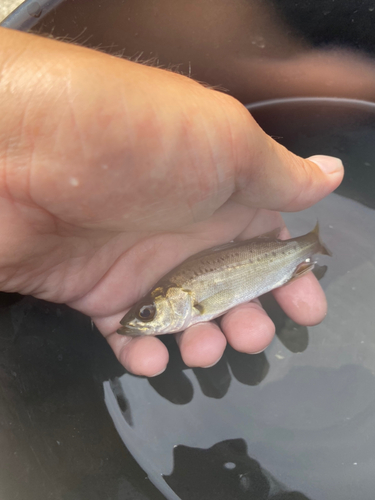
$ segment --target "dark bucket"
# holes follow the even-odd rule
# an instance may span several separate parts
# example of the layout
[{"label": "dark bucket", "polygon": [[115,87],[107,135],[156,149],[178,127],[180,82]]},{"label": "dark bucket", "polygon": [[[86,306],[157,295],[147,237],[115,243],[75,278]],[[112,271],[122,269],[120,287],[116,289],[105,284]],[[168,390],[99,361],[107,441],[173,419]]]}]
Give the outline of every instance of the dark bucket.
[{"label": "dark bucket", "polygon": [[375,433],[375,167],[375,66],[373,62],[375,6],[372,0],[332,2],[280,1],[258,2],[196,0],[192,2],[121,0],[51,0],[43,2],[27,1],[3,22],[3,26],[58,38],[139,61],[148,61],[219,87],[249,106],[250,112],[266,132],[298,155],[327,154],[343,158],[347,175],[339,189],[311,209],[284,217],[293,235],[302,234],[319,219],[324,239],[335,258],[322,260],[318,269],[330,310],[322,325],[306,329],[292,322],[268,296],[263,303],[277,326],[277,336],[265,353],[251,356],[227,349],[221,361],[210,369],[190,369],[183,364],[173,340],[166,339],[171,361],[165,373],[151,380],[130,375],[120,366],[103,338],[91,325],[90,319],[64,306],[4,293],[0,296],[1,457],[0,488],[2,500],[53,498],[65,500],[105,499],[268,500],[370,500],[374,499]]}]

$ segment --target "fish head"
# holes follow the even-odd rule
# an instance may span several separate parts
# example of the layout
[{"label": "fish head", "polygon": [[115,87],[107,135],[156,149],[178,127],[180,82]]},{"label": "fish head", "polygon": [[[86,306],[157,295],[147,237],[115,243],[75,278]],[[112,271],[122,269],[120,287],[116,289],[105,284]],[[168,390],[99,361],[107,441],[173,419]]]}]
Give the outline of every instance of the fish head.
[{"label": "fish head", "polygon": [[182,330],[186,319],[191,311],[191,302],[190,295],[186,292],[180,289],[174,287],[166,290],[158,289],[152,292],[132,307],[126,314],[120,322],[121,326],[116,332],[120,334],[134,337],[141,336],[156,335],[175,332]]}]

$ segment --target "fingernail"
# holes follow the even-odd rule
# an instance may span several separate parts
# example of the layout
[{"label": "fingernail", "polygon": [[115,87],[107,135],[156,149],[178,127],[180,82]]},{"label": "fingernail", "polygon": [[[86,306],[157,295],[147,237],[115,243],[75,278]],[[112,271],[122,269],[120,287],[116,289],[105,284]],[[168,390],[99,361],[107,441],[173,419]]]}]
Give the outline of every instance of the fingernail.
[{"label": "fingernail", "polygon": [[249,354],[253,355],[256,355],[261,353],[265,351],[268,346],[256,352],[252,352]]},{"label": "fingernail", "polygon": [[162,374],[166,369],[166,367],[164,368],[159,372],[150,376],[149,377],[149,378],[153,378],[158,376]]},{"label": "fingernail", "polygon": [[221,358],[220,358],[213,363],[209,365],[201,367],[205,369],[210,368],[214,366],[219,362]]},{"label": "fingernail", "polygon": [[343,168],[343,164],[341,159],[334,157],[322,155],[315,155],[308,158],[307,159],[313,162],[326,174],[330,174],[341,171]]}]

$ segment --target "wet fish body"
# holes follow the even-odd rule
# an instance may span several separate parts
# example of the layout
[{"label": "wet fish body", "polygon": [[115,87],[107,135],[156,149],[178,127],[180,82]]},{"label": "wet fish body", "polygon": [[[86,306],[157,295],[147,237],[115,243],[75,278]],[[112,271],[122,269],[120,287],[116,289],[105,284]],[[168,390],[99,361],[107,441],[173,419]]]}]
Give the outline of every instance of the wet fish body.
[{"label": "wet fish body", "polygon": [[133,306],[120,322],[122,326],[117,333],[133,336],[146,335],[156,335],[181,331],[194,324],[211,320],[220,316],[237,305],[248,302],[303,275],[314,268],[314,263],[311,259],[317,253],[332,255],[321,242],[319,236],[319,228],[318,223],[313,231],[305,235],[287,240],[278,240],[279,229],[246,241],[230,243],[209,249],[192,256],[163,277],[143,299]]}]

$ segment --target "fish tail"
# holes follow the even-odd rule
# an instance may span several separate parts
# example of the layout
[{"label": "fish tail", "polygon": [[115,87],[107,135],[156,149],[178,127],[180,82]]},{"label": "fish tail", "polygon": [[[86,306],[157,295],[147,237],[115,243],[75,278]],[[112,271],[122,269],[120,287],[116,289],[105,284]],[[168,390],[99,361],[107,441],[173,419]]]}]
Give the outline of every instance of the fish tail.
[{"label": "fish tail", "polygon": [[319,224],[318,220],[316,224],[316,225],[312,232],[315,236],[316,235],[319,245],[319,253],[320,253],[324,255],[332,256],[332,252],[323,244],[320,238]]}]

